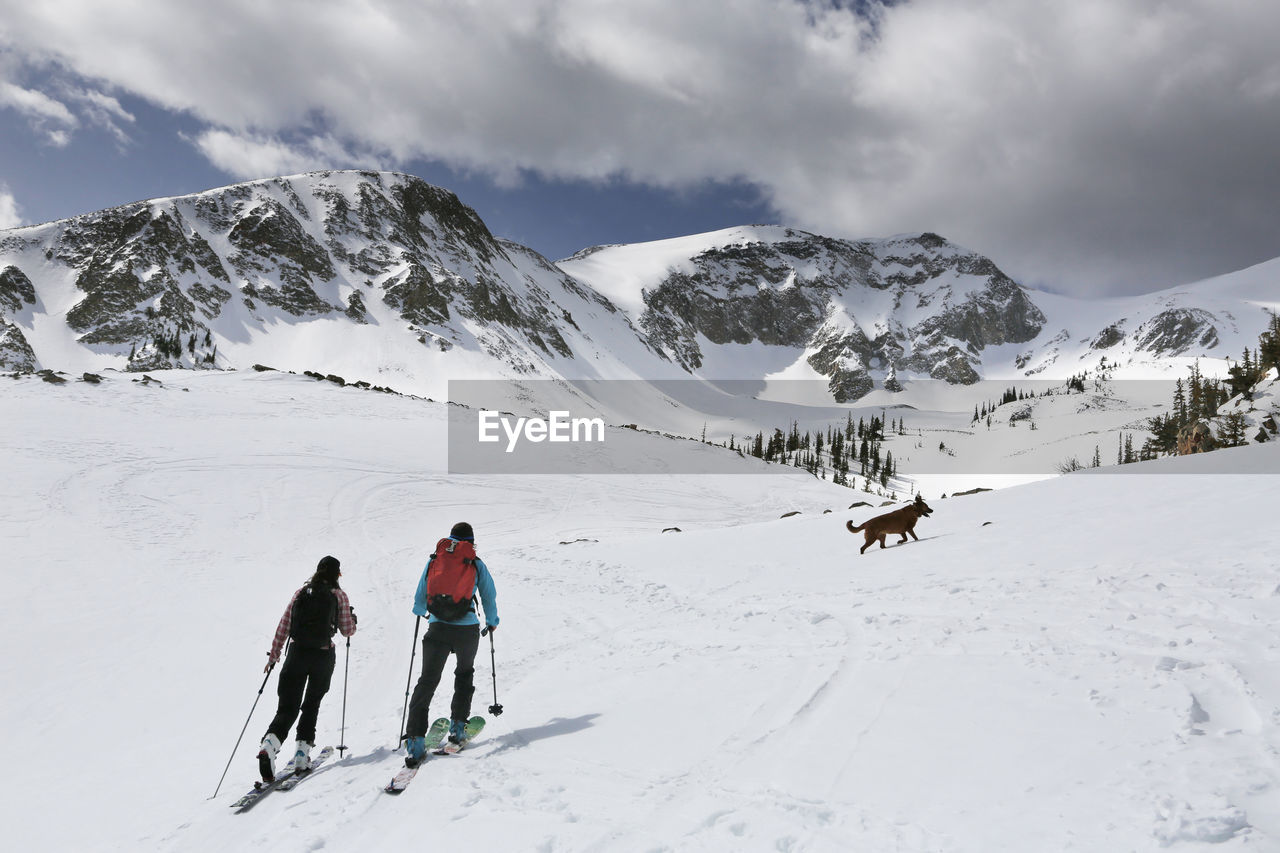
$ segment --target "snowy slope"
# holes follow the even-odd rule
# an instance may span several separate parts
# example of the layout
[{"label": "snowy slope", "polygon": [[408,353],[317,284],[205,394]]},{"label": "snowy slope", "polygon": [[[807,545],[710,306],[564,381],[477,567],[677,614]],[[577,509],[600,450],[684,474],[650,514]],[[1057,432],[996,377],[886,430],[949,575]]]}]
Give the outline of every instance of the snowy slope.
[{"label": "snowy slope", "polygon": [[1245,269],[1188,284],[1134,297],[1086,300],[1035,291],[1032,296],[1050,320],[1045,333],[1028,347],[1010,348],[1002,365],[993,354],[985,377],[994,379],[1018,376],[1060,376],[1095,368],[1101,357],[1114,365],[1113,376],[1119,379],[1140,379],[1184,376],[1192,362],[1200,358],[1207,376],[1225,376],[1224,358],[1240,359],[1243,348],[1257,349],[1258,334],[1266,328],[1269,311],[1280,311],[1280,259],[1275,259]]},{"label": "snowy slope", "polygon": [[[1275,675],[1280,616],[1274,561],[1280,541],[1273,510],[1280,449],[1276,443],[1050,481],[933,504],[917,542],[860,556],[843,523],[875,512],[844,509],[855,495],[805,476],[641,477],[458,477],[443,473],[443,406],[276,374],[161,373],[158,387],[110,373],[102,385],[49,386],[31,378],[0,384],[5,489],[0,492],[0,561],[7,587],[0,612],[11,646],[0,662],[7,764],[0,818],[20,850],[398,850],[422,846],[492,850],[1124,851],[1274,849],[1280,846],[1280,679]],[[392,773],[413,629],[409,599],[431,542],[466,517],[498,582],[503,625],[496,638],[498,694],[506,709],[468,754],[431,763],[399,800],[378,792]],[[272,678],[219,797],[209,799],[258,687],[272,630],[288,597],[324,553],[338,555],[361,628],[351,644],[345,739],[353,751],[290,794],[275,794],[245,817],[226,808],[253,777],[253,744],[272,714]],[[341,673],[320,717],[321,741],[339,742]],[[476,709],[492,701],[487,656],[481,655]],[[684,445],[653,438],[655,458],[678,454]]]}]

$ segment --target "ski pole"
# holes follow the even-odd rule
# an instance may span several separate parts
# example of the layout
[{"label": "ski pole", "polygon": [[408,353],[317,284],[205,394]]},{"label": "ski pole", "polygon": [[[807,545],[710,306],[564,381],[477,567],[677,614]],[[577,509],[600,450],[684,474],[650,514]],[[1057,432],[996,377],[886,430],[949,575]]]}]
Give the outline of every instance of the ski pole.
[{"label": "ski pole", "polygon": [[420,614],[416,620],[415,627],[409,672],[406,684],[405,700],[404,709],[402,712],[402,722],[399,739],[397,743],[397,746],[404,741],[405,735],[405,725],[407,717],[407,707],[410,695],[410,685],[412,681],[414,659],[416,655],[417,637],[419,632],[421,620]]},{"label": "ski pole", "polygon": [[482,633],[489,634],[491,649],[491,670],[493,679],[494,702],[488,709],[491,714],[496,717],[503,713],[503,706],[497,702],[496,687],[496,658],[494,648],[493,631],[487,626]]},{"label": "ski pole", "polygon": [[224,780],[233,759],[253,714],[253,713],[274,668],[274,662],[267,669],[266,676],[258,691],[249,715],[232,751],[231,756],[215,790],[214,794],[209,798],[212,799],[216,797]]},{"label": "ski pole", "polygon": [[347,688],[349,668],[350,644],[350,638],[346,637],[346,659],[344,667],[343,703],[342,710],[340,744],[337,748],[340,754],[340,758],[344,757],[344,750],[348,748],[345,744],[345,719],[347,699]]}]

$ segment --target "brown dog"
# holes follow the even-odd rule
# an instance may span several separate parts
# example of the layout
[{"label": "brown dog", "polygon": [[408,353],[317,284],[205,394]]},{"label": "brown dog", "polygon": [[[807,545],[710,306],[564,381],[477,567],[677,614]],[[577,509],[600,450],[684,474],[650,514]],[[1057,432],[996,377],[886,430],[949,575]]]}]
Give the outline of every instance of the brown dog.
[{"label": "brown dog", "polygon": [[854,526],[851,520],[846,522],[846,527],[851,533],[862,531],[866,540],[860,551],[860,555],[878,539],[881,549],[886,548],[885,540],[888,534],[898,534],[902,537],[898,544],[906,542],[908,534],[919,542],[919,538],[914,532],[914,527],[919,517],[931,515],[932,511],[918,494],[914,503],[873,518],[859,526]]}]

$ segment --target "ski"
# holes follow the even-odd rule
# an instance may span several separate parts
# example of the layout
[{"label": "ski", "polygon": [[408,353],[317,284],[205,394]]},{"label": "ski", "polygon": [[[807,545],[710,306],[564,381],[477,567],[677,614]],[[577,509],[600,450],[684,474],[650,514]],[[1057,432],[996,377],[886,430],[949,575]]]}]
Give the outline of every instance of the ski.
[{"label": "ski", "polygon": [[292,758],[281,770],[279,770],[271,782],[256,781],[253,788],[243,796],[229,805],[237,809],[237,813],[248,811],[259,800],[283,782],[294,774],[294,764]]},{"label": "ski", "polygon": [[[291,760],[277,773],[271,782],[267,783],[260,781],[254,783],[254,788],[230,805],[236,809],[236,815],[246,812],[255,806],[265,796],[275,790],[288,790],[295,786],[303,778],[308,775],[310,771],[300,776],[295,773],[294,760]],[[312,763],[312,769],[331,755],[333,751],[333,747],[325,747]]]},{"label": "ski", "polygon": [[433,752],[437,755],[454,755],[461,751],[482,731],[486,722],[484,718],[478,715],[470,718],[465,725],[463,740],[458,743],[446,742]]},{"label": "ski", "polygon": [[310,769],[297,771],[291,776],[278,784],[277,789],[281,791],[291,790],[310,775],[333,754],[334,748],[326,745],[317,756],[312,759]]},{"label": "ski", "polygon": [[450,721],[446,718],[439,718],[434,721],[425,737],[426,745],[426,752],[422,760],[417,764],[410,766],[406,761],[406,765],[398,771],[388,785],[383,789],[387,794],[399,795],[408,785],[427,758],[444,740],[448,731]]}]

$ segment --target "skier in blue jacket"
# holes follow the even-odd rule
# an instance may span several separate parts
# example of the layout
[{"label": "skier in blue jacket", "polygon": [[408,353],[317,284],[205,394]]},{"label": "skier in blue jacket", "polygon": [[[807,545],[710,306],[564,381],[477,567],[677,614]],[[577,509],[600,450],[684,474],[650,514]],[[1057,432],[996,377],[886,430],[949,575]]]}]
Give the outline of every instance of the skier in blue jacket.
[{"label": "skier in blue jacket", "polygon": [[[445,619],[428,610],[428,577],[438,553],[432,555],[423,571],[415,596],[413,610],[416,615],[429,617],[428,629],[422,641],[423,667],[410,701],[405,731],[407,755],[406,764],[414,766],[424,758],[426,750],[425,736],[429,720],[429,706],[450,653],[456,655],[453,696],[451,701],[449,741],[462,742],[466,722],[470,715],[474,686],[474,663],[481,635],[479,619],[473,608],[452,619]],[[483,607],[487,632],[494,632],[499,622],[494,581],[484,562],[478,556],[473,559],[476,580],[469,596],[478,596]],[[447,541],[474,544],[474,531],[469,523],[461,522],[452,527]]]}]

